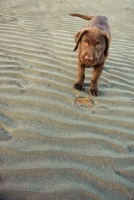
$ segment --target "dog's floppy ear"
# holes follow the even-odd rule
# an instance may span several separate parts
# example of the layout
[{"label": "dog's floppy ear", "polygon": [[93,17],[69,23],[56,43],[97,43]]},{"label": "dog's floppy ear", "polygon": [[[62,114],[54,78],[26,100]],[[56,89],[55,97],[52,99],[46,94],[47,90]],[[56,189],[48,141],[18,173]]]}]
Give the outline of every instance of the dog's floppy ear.
[{"label": "dog's floppy ear", "polygon": [[106,46],[104,52],[105,57],[107,57],[109,52],[109,48],[111,41],[111,39],[108,33],[103,31],[103,34],[106,42]]},{"label": "dog's floppy ear", "polygon": [[75,34],[74,37],[74,38],[76,45],[74,49],[74,51],[77,50],[79,43],[81,40],[84,34],[88,31],[90,30],[86,28],[87,29],[83,29]]}]

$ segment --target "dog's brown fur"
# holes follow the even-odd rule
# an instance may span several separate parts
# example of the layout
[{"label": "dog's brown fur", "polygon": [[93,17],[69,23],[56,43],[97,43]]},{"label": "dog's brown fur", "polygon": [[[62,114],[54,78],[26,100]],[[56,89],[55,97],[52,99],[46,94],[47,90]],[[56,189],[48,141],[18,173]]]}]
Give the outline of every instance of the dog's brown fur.
[{"label": "dog's brown fur", "polygon": [[97,16],[95,17],[91,16],[87,16],[75,13],[69,15],[74,16],[82,18],[90,21],[87,28],[85,28],[76,33],[74,37],[76,45],[74,49],[74,52],[78,47],[78,76],[77,81],[74,85],[74,89],[82,90],[83,88],[84,81],[85,77],[85,67],[94,67],[94,70],[92,78],[90,84],[90,94],[93,95],[97,96],[98,94],[98,81],[103,67],[107,57],[108,56],[109,48],[111,41],[111,36],[110,27],[107,18],[103,16]]}]

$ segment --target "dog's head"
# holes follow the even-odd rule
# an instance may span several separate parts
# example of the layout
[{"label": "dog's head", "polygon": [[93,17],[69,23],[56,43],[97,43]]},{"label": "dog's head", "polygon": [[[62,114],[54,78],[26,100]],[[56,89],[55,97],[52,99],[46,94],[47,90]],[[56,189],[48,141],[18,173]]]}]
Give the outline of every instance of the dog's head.
[{"label": "dog's head", "polygon": [[103,31],[98,28],[94,27],[89,27],[91,28],[87,28],[83,29],[75,34],[74,38],[75,38],[76,45],[74,49],[74,52],[79,46],[79,50],[80,54],[79,57],[82,63],[86,65],[87,66],[93,66],[95,65],[99,62],[101,55],[102,57],[103,53],[106,58],[108,55],[108,51],[110,43],[110,38],[107,32]]}]

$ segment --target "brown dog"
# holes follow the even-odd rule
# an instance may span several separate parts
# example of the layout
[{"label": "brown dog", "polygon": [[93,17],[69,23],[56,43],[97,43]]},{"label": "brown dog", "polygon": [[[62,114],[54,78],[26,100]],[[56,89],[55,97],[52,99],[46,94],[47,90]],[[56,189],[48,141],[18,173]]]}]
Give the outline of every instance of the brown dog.
[{"label": "brown dog", "polygon": [[74,38],[75,40],[76,45],[74,49],[74,52],[78,47],[78,76],[77,81],[74,86],[75,89],[82,90],[83,88],[84,81],[85,77],[85,66],[86,68],[90,67],[94,67],[94,70],[90,85],[90,94],[93,95],[97,96],[98,94],[98,80],[102,71],[105,62],[108,55],[109,46],[111,41],[111,37],[110,26],[109,26],[107,18],[103,16],[94,16],[96,17],[90,16],[86,16],[79,14],[74,13],[69,15],[74,16],[82,18],[87,20],[91,20],[88,25],[88,27],[83,29],[75,34]]}]

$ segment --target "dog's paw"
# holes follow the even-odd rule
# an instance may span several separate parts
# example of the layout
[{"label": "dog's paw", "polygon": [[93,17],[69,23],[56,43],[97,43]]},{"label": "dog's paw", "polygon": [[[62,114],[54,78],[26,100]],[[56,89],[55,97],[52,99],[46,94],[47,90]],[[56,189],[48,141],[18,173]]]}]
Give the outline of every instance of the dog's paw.
[{"label": "dog's paw", "polygon": [[83,88],[83,86],[81,84],[77,83],[74,84],[74,89],[78,90],[82,90]]},{"label": "dog's paw", "polygon": [[96,89],[92,89],[92,87],[89,92],[90,94],[94,96],[98,96],[99,91],[98,91],[97,87]]}]

